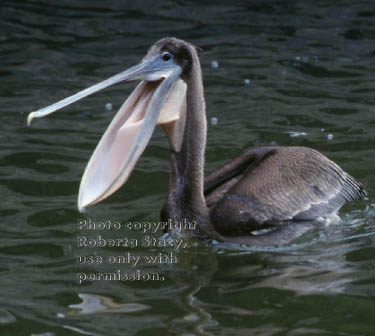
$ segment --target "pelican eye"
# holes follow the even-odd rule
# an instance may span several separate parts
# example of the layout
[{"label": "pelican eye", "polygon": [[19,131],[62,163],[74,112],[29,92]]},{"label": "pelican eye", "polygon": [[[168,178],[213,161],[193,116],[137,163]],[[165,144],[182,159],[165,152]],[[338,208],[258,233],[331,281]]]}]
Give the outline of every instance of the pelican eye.
[{"label": "pelican eye", "polygon": [[173,58],[173,54],[169,52],[165,52],[162,54],[162,58],[164,61],[168,61]]}]

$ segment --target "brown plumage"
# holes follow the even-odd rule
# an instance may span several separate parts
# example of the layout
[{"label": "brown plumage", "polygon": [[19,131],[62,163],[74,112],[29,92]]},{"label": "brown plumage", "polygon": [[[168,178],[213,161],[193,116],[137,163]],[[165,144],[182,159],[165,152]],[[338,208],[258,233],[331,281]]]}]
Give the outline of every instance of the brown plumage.
[{"label": "brown plumage", "polygon": [[[171,151],[171,173],[168,199],[162,211],[162,219],[198,221],[198,231],[185,231],[182,235],[200,236],[225,241],[255,245],[283,244],[291,241],[312,227],[322,225],[346,202],[363,199],[366,194],[361,184],[326,157],[313,149],[302,147],[267,147],[251,149],[230,163],[206,176],[203,186],[204,152],[206,137],[206,122],[204,96],[200,64],[195,47],[188,43],[174,38],[165,38],[156,43],[151,51],[155,53],[167,50],[175,56],[175,60],[183,69],[183,78],[187,85],[187,98],[186,123],[178,130],[184,134],[181,149]],[[181,234],[172,230],[171,235]]]}]

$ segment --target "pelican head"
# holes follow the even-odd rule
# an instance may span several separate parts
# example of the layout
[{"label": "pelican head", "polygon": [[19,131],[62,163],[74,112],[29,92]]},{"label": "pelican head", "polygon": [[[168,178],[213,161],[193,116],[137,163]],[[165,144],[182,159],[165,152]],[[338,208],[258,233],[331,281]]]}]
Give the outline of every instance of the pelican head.
[{"label": "pelican head", "polygon": [[[139,158],[148,143],[157,124],[164,125],[170,125],[183,118],[186,111],[186,82],[184,78],[189,68],[192,45],[174,38],[164,38],[154,44],[140,63],[114,76],[61,101],[31,113],[28,117],[29,125],[33,118],[38,118],[48,115],[89,95],[122,81],[140,81],[140,82],[119,110],[103,135],[87,165],[81,181],[78,199],[79,211],[104,199],[113,193],[125,183]],[[176,147],[180,145],[181,137],[170,136],[171,145]]]}]

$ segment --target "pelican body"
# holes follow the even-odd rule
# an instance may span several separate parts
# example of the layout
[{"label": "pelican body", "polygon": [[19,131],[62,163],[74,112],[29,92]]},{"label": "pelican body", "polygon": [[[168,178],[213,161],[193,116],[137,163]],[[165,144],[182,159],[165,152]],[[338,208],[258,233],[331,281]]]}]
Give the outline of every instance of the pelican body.
[{"label": "pelican body", "polygon": [[28,122],[37,117],[42,117],[104,88],[122,81],[141,81],[120,109],[101,139],[90,160],[82,177],[77,206],[81,210],[108,197],[125,183],[150,139],[156,125],[161,125],[167,133],[171,149],[171,167],[168,198],[161,212],[162,221],[197,223],[195,230],[170,230],[171,236],[196,237],[252,245],[280,245],[292,241],[311,228],[325,225],[344,203],[363,199],[367,196],[363,186],[328,158],[313,149],[302,147],[270,147],[252,148],[234,160],[204,177],[204,154],[206,143],[206,119],[203,83],[200,63],[196,48],[191,44],[175,38],[164,38],[154,44],[140,64],[61,101],[32,113],[28,116]]}]

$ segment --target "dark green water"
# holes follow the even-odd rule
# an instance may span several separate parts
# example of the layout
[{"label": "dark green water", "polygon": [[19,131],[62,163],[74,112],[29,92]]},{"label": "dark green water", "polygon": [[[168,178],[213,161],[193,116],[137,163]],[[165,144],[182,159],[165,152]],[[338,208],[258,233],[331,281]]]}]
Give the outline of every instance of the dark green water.
[{"label": "dark green water", "polygon": [[[375,207],[374,203],[375,129],[375,5],[373,1],[285,1],[85,1],[3,1],[0,5],[0,287],[0,335],[36,335],[40,336],[87,335],[375,335]],[[158,221],[160,209],[166,197],[169,167],[169,148],[165,134],[158,129],[127,184],[113,196],[82,215],[76,209],[79,182],[87,161],[113,115],[133,88],[132,84],[118,85],[26,127],[26,116],[31,111],[49,104],[125,69],[139,61],[152,43],[164,36],[177,36],[201,47],[208,120],[207,170],[212,170],[250,147],[273,144],[310,146],[324,153],[361,181],[369,192],[369,200],[344,207],[340,212],[341,222],[307,234],[287,247],[258,249],[195,243],[177,252],[170,248],[79,248],[76,241],[79,234],[94,238],[98,232],[78,230],[77,221],[90,217],[97,222]],[[76,260],[79,255],[111,256],[127,252],[139,256],[173,252],[178,258],[177,264],[138,265],[142,272],[156,272],[165,277],[165,281],[88,281],[78,285],[76,279],[77,272],[134,271],[132,265],[79,265]],[[145,235],[138,231],[120,233],[140,242]],[[115,238],[119,233],[107,230],[102,236]],[[114,110],[106,111],[105,104],[113,103]],[[211,125],[211,118],[217,118],[218,124]],[[214,60],[219,66],[211,67]]]}]

